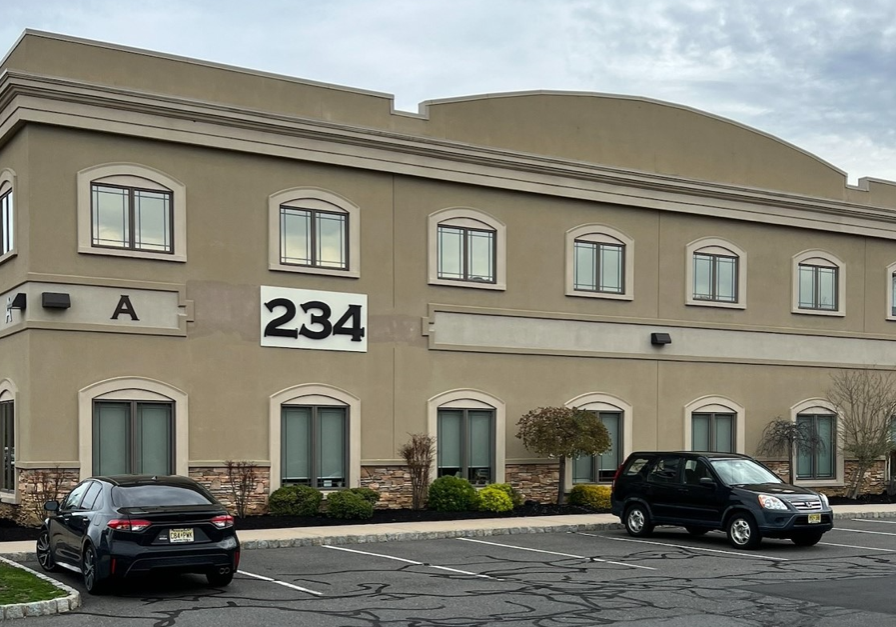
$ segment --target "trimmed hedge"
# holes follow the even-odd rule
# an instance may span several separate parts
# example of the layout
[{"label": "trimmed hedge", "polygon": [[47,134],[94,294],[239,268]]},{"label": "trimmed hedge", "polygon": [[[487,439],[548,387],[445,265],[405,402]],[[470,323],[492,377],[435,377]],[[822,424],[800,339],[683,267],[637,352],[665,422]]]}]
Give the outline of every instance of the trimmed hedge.
[{"label": "trimmed hedge", "polygon": [[520,507],[523,503],[522,495],[508,483],[494,483],[496,484],[491,484],[487,487],[493,487],[502,490],[510,497],[513,507]]},{"label": "trimmed hedge", "polygon": [[360,496],[372,505],[374,505],[379,501],[380,497],[380,493],[372,489],[364,487],[357,487],[355,488],[351,488],[349,491]]},{"label": "trimmed hedge", "polygon": [[[357,492],[354,489],[350,490],[342,490],[329,493],[326,500],[326,514],[330,517],[340,519],[368,519],[372,517],[374,512],[374,505],[369,499],[371,495]],[[378,499],[379,495],[375,491],[370,490]]]},{"label": "trimmed hedge", "polygon": [[269,510],[272,515],[303,516],[312,516],[318,513],[323,496],[321,491],[313,487],[301,485],[288,485],[275,490],[269,497]]},{"label": "trimmed hedge", "polygon": [[512,499],[507,490],[503,489],[499,484],[493,484],[485,487],[478,492],[478,501],[479,509],[486,511],[498,513],[508,512],[512,510],[514,506]]},{"label": "trimmed hedge", "polygon": [[427,505],[429,509],[437,511],[472,511],[476,509],[478,498],[476,490],[467,479],[447,475],[435,479],[429,487]]},{"label": "trimmed hedge", "polygon": [[569,495],[569,501],[570,505],[585,506],[594,509],[607,511],[611,509],[611,487],[604,485],[579,484],[573,487]]}]

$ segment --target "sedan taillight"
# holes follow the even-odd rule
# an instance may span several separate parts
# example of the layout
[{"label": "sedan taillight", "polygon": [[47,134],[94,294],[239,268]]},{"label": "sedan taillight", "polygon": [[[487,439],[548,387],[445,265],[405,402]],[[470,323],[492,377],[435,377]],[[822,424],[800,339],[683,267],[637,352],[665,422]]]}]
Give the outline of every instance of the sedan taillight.
[{"label": "sedan taillight", "polygon": [[136,519],[112,519],[107,524],[108,527],[114,530],[139,532],[144,530],[151,525],[151,521]]},{"label": "sedan taillight", "polygon": [[234,520],[231,515],[220,515],[211,519],[211,523],[220,529],[228,528],[233,526]]}]

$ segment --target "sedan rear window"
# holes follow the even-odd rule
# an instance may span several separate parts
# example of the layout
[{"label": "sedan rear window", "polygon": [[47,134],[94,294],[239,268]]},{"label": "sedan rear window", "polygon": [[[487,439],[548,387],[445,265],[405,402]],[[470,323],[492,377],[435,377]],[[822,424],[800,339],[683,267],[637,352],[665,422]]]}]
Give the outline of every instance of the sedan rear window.
[{"label": "sedan rear window", "polygon": [[204,492],[185,486],[163,485],[131,485],[132,486],[114,486],[111,491],[113,503],[116,507],[150,507],[167,506],[206,505],[215,504],[214,500]]}]

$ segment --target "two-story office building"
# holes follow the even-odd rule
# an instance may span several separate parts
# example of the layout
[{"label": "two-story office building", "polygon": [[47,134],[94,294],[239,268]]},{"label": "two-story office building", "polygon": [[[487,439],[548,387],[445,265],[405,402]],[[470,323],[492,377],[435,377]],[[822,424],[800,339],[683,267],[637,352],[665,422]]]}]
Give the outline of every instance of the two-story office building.
[{"label": "two-story office building", "polygon": [[[427,102],[417,114],[395,111],[391,96],[43,33],[26,32],[3,61],[0,80],[0,291],[5,317],[0,327],[0,436],[4,453],[0,497],[7,504],[25,503],[42,471],[60,470],[68,480],[123,471],[191,475],[220,488],[226,460],[248,460],[259,466],[258,502],[284,482],[330,489],[365,484],[381,491],[387,504],[406,503],[411,490],[396,449],[414,432],[437,436],[437,472],[463,475],[478,483],[510,481],[529,498],[551,499],[557,483],[608,481],[622,456],[634,449],[695,449],[755,453],[763,427],[775,417],[811,421],[831,446],[799,459],[799,481],[836,490],[844,481],[849,456],[837,447],[837,415],[824,399],[832,371],[869,365],[896,370],[896,183],[867,179],[852,187],[839,169],[775,137],[707,113],[647,99],[584,93],[513,93]],[[579,460],[560,478],[555,460],[535,458],[515,436],[517,419],[531,408],[562,405],[598,411],[613,436],[612,452]]]}]

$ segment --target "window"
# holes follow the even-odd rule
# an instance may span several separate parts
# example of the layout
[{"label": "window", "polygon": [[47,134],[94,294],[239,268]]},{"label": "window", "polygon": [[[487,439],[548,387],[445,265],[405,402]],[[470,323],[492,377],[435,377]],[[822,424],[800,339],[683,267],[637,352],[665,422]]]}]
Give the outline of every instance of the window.
[{"label": "window", "polygon": [[0,173],[0,263],[15,255],[16,248],[15,227],[14,196],[15,174],[11,169],[2,169]]},{"label": "window", "polygon": [[886,279],[887,283],[886,288],[886,319],[896,321],[896,261],[886,268]]},{"label": "window", "polygon": [[607,482],[612,481],[616,471],[623,461],[622,427],[623,417],[622,412],[614,411],[600,411],[596,414],[607,429],[611,442],[611,448],[607,451],[600,455],[579,457],[574,460],[573,466],[573,483],[584,483]]},{"label": "window", "polygon": [[746,308],[746,255],[744,251],[730,242],[717,238],[703,238],[690,243],[686,248],[687,256],[687,285],[686,304],[691,305],[734,308]]},{"label": "window", "polygon": [[269,270],[358,278],[360,275],[360,210],[354,203],[332,192],[314,188],[295,188],[275,193],[269,197]]},{"label": "window", "polygon": [[14,400],[1,400],[0,405],[0,451],[2,451],[2,469],[0,469],[0,490],[7,491],[15,491],[16,487],[15,460],[15,431]]},{"label": "window", "polygon": [[844,296],[845,296],[844,286],[845,264],[828,252],[816,251],[806,251],[794,257],[794,282],[793,289],[794,299],[792,311],[798,313],[841,316],[845,314]]},{"label": "window", "polygon": [[74,488],[65,498],[62,502],[59,509],[65,511],[69,511],[78,509],[82,500],[90,487],[95,482],[85,481]]},{"label": "window", "polygon": [[673,484],[680,483],[679,471],[681,466],[681,458],[677,456],[665,456],[658,459],[652,470],[648,473],[647,481],[662,484]]},{"label": "window", "polygon": [[171,403],[161,403],[130,401],[97,401],[94,405],[93,448],[93,473],[97,475],[136,474],[166,475],[173,474],[173,407]]},{"label": "window", "polygon": [[455,208],[437,212],[429,216],[429,284],[504,290],[506,282],[505,261],[505,225],[484,213],[475,209]]},{"label": "window", "polygon": [[282,407],[281,439],[282,443],[281,485],[298,484],[327,489],[346,487],[348,474],[346,468],[348,441],[347,407],[291,406]]},{"label": "window", "polygon": [[485,485],[494,481],[494,411],[478,409],[440,409],[438,413],[437,448],[437,477],[448,475],[466,478],[474,485]]},{"label": "window", "polygon": [[731,452],[735,452],[736,445],[735,440],[735,433],[736,415],[732,413],[692,413],[692,439],[691,450],[696,451]]},{"label": "window", "polygon": [[129,249],[137,251],[171,254],[173,250],[173,205],[171,192],[92,183],[91,188],[91,244],[95,247],[103,247]]},{"label": "window", "polygon": [[807,447],[798,447],[797,454],[797,467],[796,478],[801,479],[832,479],[836,477],[836,458],[835,454],[836,432],[836,417],[832,414],[810,413],[802,413],[797,415],[797,424],[804,428],[815,437],[811,438],[817,444]]},{"label": "window", "polygon": [[633,292],[633,240],[621,232],[605,225],[591,224],[579,226],[566,232],[566,295],[571,296],[631,300]]},{"label": "window", "polygon": [[890,317],[896,318],[896,289],[893,288],[896,287],[896,273],[890,274]]},{"label": "window", "polygon": [[185,187],[178,181],[154,169],[134,164],[107,164],[86,169],[78,173],[78,240],[80,253],[134,257],[181,262],[186,261],[186,220]]}]

